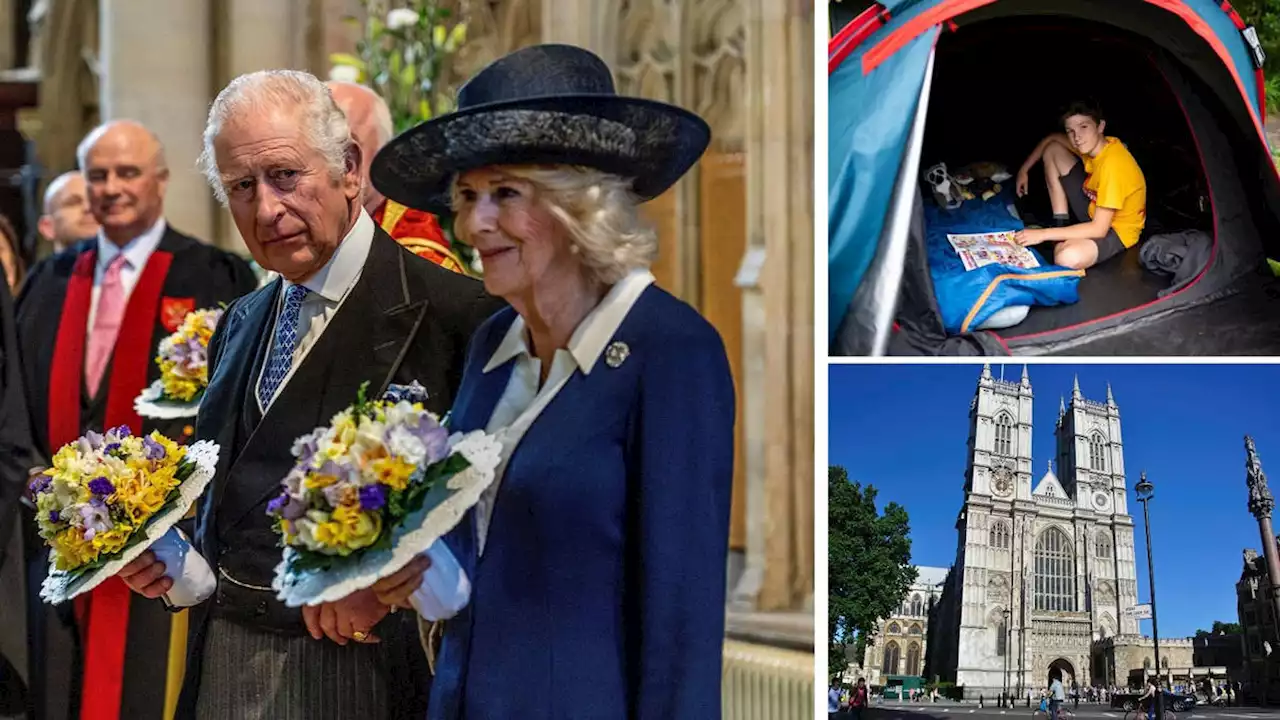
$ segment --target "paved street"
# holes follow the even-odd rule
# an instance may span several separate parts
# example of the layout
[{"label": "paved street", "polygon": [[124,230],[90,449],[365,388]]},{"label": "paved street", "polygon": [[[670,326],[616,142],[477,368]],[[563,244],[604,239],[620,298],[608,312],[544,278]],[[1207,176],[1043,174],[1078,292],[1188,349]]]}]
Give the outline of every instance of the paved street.
[{"label": "paved street", "polygon": [[[922,720],[929,718],[940,720],[972,720],[1002,718],[1006,720],[1030,720],[1034,708],[1021,707],[1010,709],[1003,709],[989,705],[980,709],[975,703],[957,704],[953,703],[921,704],[889,702],[875,705],[865,713],[863,720]],[[1280,720],[1280,708],[1257,708],[1253,707],[1219,708],[1201,707],[1177,714],[1178,720]],[[1080,720],[1123,720],[1123,711],[1098,704],[1081,703],[1074,713]],[[845,712],[834,716],[843,720],[852,717]]]}]

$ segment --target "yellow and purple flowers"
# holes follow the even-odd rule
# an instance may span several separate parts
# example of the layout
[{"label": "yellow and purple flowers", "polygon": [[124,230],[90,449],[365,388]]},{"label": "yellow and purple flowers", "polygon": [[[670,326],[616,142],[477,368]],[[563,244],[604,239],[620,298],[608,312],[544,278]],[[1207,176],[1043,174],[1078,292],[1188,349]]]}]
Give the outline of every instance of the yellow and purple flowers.
[{"label": "yellow and purple flowers", "polygon": [[336,414],[329,425],[297,439],[291,451],[298,461],[282,482],[282,492],[268,504],[267,514],[276,520],[276,527],[286,545],[297,551],[292,569],[328,568],[336,560],[366,549],[390,547],[393,528],[419,508],[431,485],[466,469],[470,464],[461,454],[451,453],[448,430],[437,417],[424,408],[425,393],[415,384],[404,389],[390,392],[380,401],[365,401],[362,387],[357,404]]},{"label": "yellow and purple flowers", "polygon": [[187,403],[197,400],[208,385],[208,348],[210,340],[224,311],[219,308],[198,310],[188,313],[177,331],[160,342],[156,359],[161,371],[160,383],[162,388],[161,400]]},{"label": "yellow and purple flowers", "polygon": [[178,494],[178,487],[196,470],[196,464],[187,459],[187,449],[155,432],[145,437],[133,436],[127,426],[121,426],[100,434],[92,432],[60,449],[53,458],[53,467],[30,481],[30,489],[36,504],[39,534],[50,547],[58,570],[80,573],[98,567],[130,546],[150,519]]}]

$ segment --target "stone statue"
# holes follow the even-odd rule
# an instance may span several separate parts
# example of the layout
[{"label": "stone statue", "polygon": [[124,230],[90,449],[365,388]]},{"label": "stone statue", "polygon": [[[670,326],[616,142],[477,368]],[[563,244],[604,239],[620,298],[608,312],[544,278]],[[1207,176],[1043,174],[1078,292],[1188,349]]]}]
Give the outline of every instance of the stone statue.
[{"label": "stone statue", "polygon": [[1245,436],[1245,442],[1247,457],[1247,484],[1249,491],[1249,498],[1248,505],[1251,513],[1260,519],[1265,516],[1269,516],[1275,504],[1273,496],[1268,486],[1253,440],[1250,436]]},{"label": "stone statue", "polygon": [[43,61],[42,54],[43,45],[45,37],[44,32],[47,26],[46,21],[52,0],[35,0],[32,5],[27,15],[27,20],[29,32],[29,39],[28,55],[25,67],[38,70],[41,66]]}]

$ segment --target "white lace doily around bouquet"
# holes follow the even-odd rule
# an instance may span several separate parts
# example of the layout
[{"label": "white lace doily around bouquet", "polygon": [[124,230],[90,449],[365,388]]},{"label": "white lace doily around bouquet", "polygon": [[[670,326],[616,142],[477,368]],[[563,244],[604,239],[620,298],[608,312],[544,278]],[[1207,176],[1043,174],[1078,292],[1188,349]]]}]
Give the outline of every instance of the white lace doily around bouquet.
[{"label": "white lace doily around bouquet", "polygon": [[215,474],[219,450],[218,444],[207,441],[199,441],[187,447],[186,458],[196,463],[196,470],[178,486],[179,496],[167,507],[152,517],[142,529],[145,539],[120,552],[116,557],[100,567],[84,573],[78,573],[58,570],[53,561],[41,588],[41,598],[51,604],[59,604],[91,590],[115,575],[127,564],[142,554],[182,518],[207,487]]},{"label": "white lace doily around bouquet", "polygon": [[428,491],[421,509],[406,518],[403,524],[393,531],[392,548],[367,552],[332,569],[291,572],[287,568],[297,552],[291,547],[285,547],[282,561],[277,565],[273,586],[279,599],[291,608],[335,601],[368,587],[400,570],[458,524],[493,482],[500,462],[501,443],[494,437],[478,430],[465,435],[457,434],[450,439],[450,447],[470,461],[469,467]]},{"label": "white lace doily around bouquet", "polygon": [[136,397],[134,401],[134,409],[142,417],[166,420],[196,417],[200,404],[200,399],[184,402],[171,400],[163,398],[163,380],[156,380]]}]

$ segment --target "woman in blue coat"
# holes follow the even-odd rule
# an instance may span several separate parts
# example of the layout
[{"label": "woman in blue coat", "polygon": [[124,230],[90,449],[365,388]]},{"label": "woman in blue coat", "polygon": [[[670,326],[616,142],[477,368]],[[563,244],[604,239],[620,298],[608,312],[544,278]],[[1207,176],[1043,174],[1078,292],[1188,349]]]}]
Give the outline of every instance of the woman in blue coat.
[{"label": "woman in blue coat", "polygon": [[441,590],[408,571],[378,587],[385,603],[429,608],[428,619],[447,618],[431,692],[430,718],[719,718],[728,529],[733,453],[734,390],[722,339],[696,311],[653,284],[649,268],[657,249],[656,234],[639,219],[637,204],[667,191],[698,159],[709,142],[709,128],[699,117],[674,106],[616,95],[606,64],[584,49],[546,44],[517,51],[486,68],[459,90],[458,111],[425,123],[395,139],[373,162],[372,181],[389,199],[430,211],[455,213],[454,232],[480,252],[487,290],[510,303],[474,335],[450,425],[457,430],[485,429],[500,435],[505,450],[497,481],[445,542],[462,579]]}]

